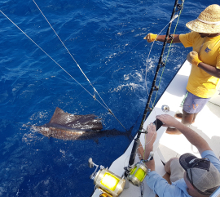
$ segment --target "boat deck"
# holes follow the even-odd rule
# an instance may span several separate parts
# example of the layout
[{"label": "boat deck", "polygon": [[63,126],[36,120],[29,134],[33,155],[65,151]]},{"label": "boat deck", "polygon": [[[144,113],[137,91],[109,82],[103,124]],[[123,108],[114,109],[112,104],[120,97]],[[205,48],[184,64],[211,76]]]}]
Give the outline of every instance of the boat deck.
[{"label": "boat deck", "polygon": [[[209,144],[212,149],[215,153],[218,158],[220,157],[220,87],[216,93],[197,116],[195,122],[190,127],[206,140]],[[159,146],[159,150],[158,151],[160,156],[165,162],[171,158],[172,157],[178,157],[182,154],[188,152],[200,157],[200,155],[197,149],[189,143],[183,135],[171,135],[164,133],[162,138],[160,138]],[[179,107],[178,111],[182,111],[183,110]]]},{"label": "boat deck", "polygon": [[[195,122],[191,125],[191,129],[195,131],[207,141],[212,149],[215,153],[218,158],[220,157],[220,106],[217,105],[210,102],[208,102],[206,106],[203,109],[198,115]],[[161,158],[164,162],[168,161],[171,157],[178,157],[182,154],[188,152],[200,157],[200,155],[197,149],[189,143],[183,135],[171,135],[164,133],[162,139],[161,137],[159,145],[159,149],[158,151]]]}]

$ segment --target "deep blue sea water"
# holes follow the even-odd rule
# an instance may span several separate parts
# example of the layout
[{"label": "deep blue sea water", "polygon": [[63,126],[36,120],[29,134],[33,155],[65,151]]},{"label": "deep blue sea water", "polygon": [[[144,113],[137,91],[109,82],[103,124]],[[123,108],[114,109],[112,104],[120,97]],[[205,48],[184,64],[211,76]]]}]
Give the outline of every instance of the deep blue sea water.
[{"label": "deep blue sea water", "polygon": [[[0,115],[0,196],[8,197],[15,196],[24,197],[45,196],[49,197],[58,196],[62,197],[67,196],[79,197],[90,196],[94,190],[93,181],[88,178],[94,170],[88,168],[87,159],[92,156],[94,163],[110,166],[113,161],[123,153],[129,144],[129,140],[123,136],[100,138],[98,142],[92,140],[80,141],[65,141],[46,137],[30,129],[27,125],[42,125],[49,121],[56,107],[60,108],[67,112],[75,114],[95,114],[102,119],[104,130],[115,128],[123,132],[123,128],[110,114],[59,67],[38,48],[4,16],[0,14],[0,103],[1,108]],[[164,1],[160,0],[123,0],[119,1],[113,0],[71,0],[36,0],[36,2],[59,35],[69,50],[109,107],[128,130],[138,120],[132,133],[134,135],[140,123],[149,90],[162,46],[162,43],[155,43],[149,59],[147,58],[151,45],[142,38],[150,32],[157,33],[169,22],[174,3],[173,0]],[[3,0],[0,3],[1,10],[78,81],[93,94],[93,90],[39,11],[32,0],[23,1]],[[158,96],[162,93],[184,60],[190,49],[186,49],[181,45],[172,45],[160,88]],[[213,0],[207,1],[186,1],[176,30],[176,34],[190,32],[185,26],[185,23],[196,18],[205,7],[217,2]],[[148,72],[145,88],[145,70],[147,66]],[[172,26],[172,32],[177,21]]]}]

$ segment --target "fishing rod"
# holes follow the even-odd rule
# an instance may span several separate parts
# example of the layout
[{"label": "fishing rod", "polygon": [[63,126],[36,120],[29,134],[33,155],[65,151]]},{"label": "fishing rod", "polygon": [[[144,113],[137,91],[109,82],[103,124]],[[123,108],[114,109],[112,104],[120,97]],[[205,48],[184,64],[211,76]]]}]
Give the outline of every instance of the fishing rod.
[{"label": "fishing rod", "polygon": [[[93,173],[90,178],[94,180],[95,188],[98,188],[102,193],[99,197],[118,197],[123,191],[125,187],[127,180],[136,186],[141,186],[142,182],[146,176],[148,174],[149,170],[145,164],[145,163],[150,161],[153,157],[153,152],[150,153],[147,159],[146,158],[138,162],[134,165],[135,156],[140,143],[140,135],[143,133],[148,133],[143,128],[144,123],[148,114],[152,109],[148,106],[150,106],[151,99],[153,92],[158,90],[156,83],[157,76],[160,68],[165,66],[165,63],[162,61],[165,48],[168,41],[168,36],[171,42],[173,38],[170,34],[171,25],[175,18],[177,18],[179,14],[174,16],[174,14],[182,10],[184,0],[181,0],[183,4],[179,4],[177,0],[175,2],[171,16],[171,18],[166,34],[161,53],[152,85],[150,92],[144,112],[141,123],[134,142],[130,156],[128,166],[124,168],[124,173],[120,176],[116,175],[107,168],[101,165],[100,166],[94,163],[90,157],[89,162],[89,167],[91,168],[96,167]],[[158,118],[154,122],[155,126],[157,131],[163,124]],[[98,167],[100,169],[98,172]]]},{"label": "fishing rod", "polygon": [[[134,142],[130,156],[129,163],[129,164],[125,172],[125,176],[127,176],[134,163],[136,153],[138,146],[139,148],[140,140],[140,135],[143,133],[147,133],[147,131],[144,131],[143,126],[147,116],[150,111],[152,111],[152,108],[150,108],[151,97],[152,97],[154,91],[158,91],[159,88],[156,85],[157,76],[160,69],[160,68],[165,66],[165,64],[162,59],[163,59],[163,56],[166,45],[168,41],[168,37],[172,40],[173,38],[171,34],[170,36],[170,31],[172,23],[175,13],[176,13],[182,10],[184,0],[180,0],[182,1],[182,4],[180,4],[179,5],[178,0],[175,0],[174,6],[173,9],[171,16],[171,18],[166,34],[162,49],[161,53],[156,70],[156,71],[152,84],[150,92],[148,98],[147,102],[143,115],[140,126],[135,139],[134,138]],[[156,127],[156,130],[158,130],[162,124],[162,122],[157,119],[154,123],[155,123]]]}]

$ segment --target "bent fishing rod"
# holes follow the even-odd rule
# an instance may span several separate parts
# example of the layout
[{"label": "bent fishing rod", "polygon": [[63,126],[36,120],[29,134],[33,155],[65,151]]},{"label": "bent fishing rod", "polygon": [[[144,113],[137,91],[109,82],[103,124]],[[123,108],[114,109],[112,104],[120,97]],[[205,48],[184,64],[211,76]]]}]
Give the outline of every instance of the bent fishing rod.
[{"label": "bent fishing rod", "polygon": [[[125,171],[125,176],[127,176],[129,172],[129,169],[131,169],[134,163],[136,153],[138,146],[139,148],[140,140],[140,135],[143,133],[147,133],[147,131],[144,131],[143,126],[147,116],[152,110],[152,108],[150,108],[151,97],[152,97],[154,91],[158,91],[158,87],[156,85],[157,76],[160,68],[165,66],[165,64],[163,61],[163,56],[166,45],[168,41],[168,36],[171,41],[173,38],[171,34],[170,36],[170,31],[173,20],[175,17],[174,15],[178,12],[182,10],[184,0],[182,0],[182,4],[180,4],[179,5],[178,0],[175,1],[175,2],[171,16],[171,18],[166,34],[162,49],[161,53],[156,70],[156,71],[152,84],[149,96],[148,97],[147,103],[144,111],[140,126],[135,139],[134,138],[134,142],[130,156],[129,163],[129,165]],[[159,120],[158,119],[154,121],[154,123],[156,126],[156,130],[157,130],[161,127],[163,123]]]},{"label": "bent fishing rod", "polygon": [[[170,41],[171,39],[171,44],[173,39],[170,35],[170,31],[173,20],[179,16],[181,12],[183,5],[184,0],[181,0],[183,4],[178,4],[178,0],[175,0],[175,2],[173,10],[169,24],[166,34],[161,53],[152,85],[151,89],[144,112],[141,123],[134,142],[130,156],[128,166],[123,169],[125,170],[122,175],[123,176],[119,176],[112,172],[107,168],[101,165],[100,166],[94,163],[91,158],[88,160],[90,169],[91,168],[95,167],[95,170],[90,177],[93,181],[94,179],[95,188],[98,188],[102,193],[98,196],[103,197],[118,197],[123,191],[128,180],[130,182],[136,186],[141,186],[142,182],[146,176],[150,169],[148,169],[145,163],[150,161],[153,157],[153,152],[150,152],[148,158],[143,159],[135,164],[134,164],[136,153],[140,143],[140,135],[143,133],[148,133],[143,128],[144,123],[148,114],[152,110],[150,107],[151,98],[154,91],[159,90],[156,86],[156,81],[158,73],[160,68],[165,66],[166,62],[165,63],[162,61],[165,48],[168,41],[168,36]],[[159,120],[157,119],[153,122],[156,126],[156,131],[164,124]],[[175,13],[180,11],[179,15],[174,15]],[[143,196],[143,192],[141,190],[141,196]],[[99,167],[101,169],[98,171]]]}]

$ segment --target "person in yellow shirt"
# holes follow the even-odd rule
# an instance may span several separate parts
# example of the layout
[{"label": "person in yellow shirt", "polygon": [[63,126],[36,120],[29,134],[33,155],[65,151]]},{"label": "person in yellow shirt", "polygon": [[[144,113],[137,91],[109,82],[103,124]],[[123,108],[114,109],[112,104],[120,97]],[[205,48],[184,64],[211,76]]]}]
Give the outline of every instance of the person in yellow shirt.
[{"label": "person in yellow shirt", "polygon": [[[182,123],[188,125],[194,122],[197,114],[201,111],[204,106],[215,93],[217,87],[219,83],[220,73],[220,6],[216,4],[208,6],[205,10],[201,12],[197,19],[189,22],[185,25],[192,31],[190,33],[177,35],[173,35],[173,38],[168,38],[168,42],[177,43],[182,43],[186,47],[192,47],[193,51],[188,54],[187,59],[192,65],[191,71],[186,89],[187,89],[187,95],[183,105],[183,113],[176,116],[177,117],[182,118]],[[164,42],[165,38],[165,35],[160,35],[149,33],[145,38],[148,42],[159,41]],[[175,128],[168,128],[166,132],[170,134],[182,134]]]}]

